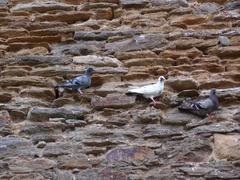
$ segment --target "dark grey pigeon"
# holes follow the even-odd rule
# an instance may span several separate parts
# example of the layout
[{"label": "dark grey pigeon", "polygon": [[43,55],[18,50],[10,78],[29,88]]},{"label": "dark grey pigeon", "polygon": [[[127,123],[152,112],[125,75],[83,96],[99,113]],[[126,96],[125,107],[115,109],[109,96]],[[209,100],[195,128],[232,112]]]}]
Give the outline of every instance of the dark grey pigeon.
[{"label": "dark grey pigeon", "polygon": [[94,69],[90,67],[85,71],[84,75],[78,76],[72,79],[68,80],[61,84],[56,86],[55,89],[55,94],[57,99],[59,96],[59,92],[63,93],[64,89],[70,89],[74,91],[78,91],[81,95],[83,94],[81,90],[85,89],[89,87],[90,87],[91,83],[91,75],[93,74],[94,70]]},{"label": "dark grey pigeon", "polygon": [[197,115],[198,116],[203,118],[207,117],[210,113],[218,109],[219,103],[218,98],[216,94],[216,90],[214,89],[212,89],[208,98],[193,102],[185,102],[178,107],[179,110],[183,112],[186,112]]}]

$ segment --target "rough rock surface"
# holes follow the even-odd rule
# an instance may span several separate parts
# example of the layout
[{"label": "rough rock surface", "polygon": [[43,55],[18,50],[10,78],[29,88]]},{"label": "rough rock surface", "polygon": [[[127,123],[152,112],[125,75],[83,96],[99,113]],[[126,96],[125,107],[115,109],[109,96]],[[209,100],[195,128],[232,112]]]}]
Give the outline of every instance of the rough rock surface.
[{"label": "rough rock surface", "polygon": [[[240,179],[240,30],[240,0],[41,0],[0,0],[0,172],[0,179],[79,180],[133,180],[186,179],[193,180],[216,179]],[[179,112],[177,106],[183,101],[198,97],[205,97],[211,88],[217,88],[220,102],[220,106],[212,119],[202,119],[192,115]],[[61,98],[55,99],[54,89],[55,85],[80,74],[91,65],[96,71],[92,78],[92,86],[84,91],[84,96],[67,90]],[[125,95],[128,87],[152,83],[161,75],[167,77],[165,90],[155,107],[148,99]]]}]

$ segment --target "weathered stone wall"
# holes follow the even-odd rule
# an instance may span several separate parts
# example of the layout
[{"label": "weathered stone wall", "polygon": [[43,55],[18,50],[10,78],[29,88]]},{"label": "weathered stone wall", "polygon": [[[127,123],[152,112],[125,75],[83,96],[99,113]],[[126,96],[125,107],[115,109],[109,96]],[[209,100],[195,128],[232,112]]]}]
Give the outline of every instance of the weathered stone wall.
[{"label": "weathered stone wall", "polygon": [[[218,0],[39,0],[0,0],[0,114],[0,179],[15,179],[96,180],[128,180],[189,179],[199,180],[208,179],[240,179],[240,109],[240,1]],[[220,99],[220,107],[213,120],[199,118],[192,115],[180,113],[176,108],[183,100],[207,95],[210,88],[216,88]],[[96,70],[91,88],[84,91],[84,96],[68,91],[60,99],[55,99],[54,85],[82,73],[90,65]],[[128,86],[145,84],[154,82],[161,74],[167,78],[164,93],[157,107],[152,107],[149,100],[125,95]],[[229,41],[223,39],[219,43],[219,36],[226,36]]]}]

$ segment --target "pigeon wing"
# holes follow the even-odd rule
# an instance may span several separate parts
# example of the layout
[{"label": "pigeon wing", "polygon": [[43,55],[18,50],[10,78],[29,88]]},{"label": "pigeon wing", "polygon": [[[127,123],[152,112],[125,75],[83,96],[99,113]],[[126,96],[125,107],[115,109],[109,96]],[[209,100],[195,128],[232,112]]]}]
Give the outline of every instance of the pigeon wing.
[{"label": "pigeon wing", "polygon": [[131,89],[128,90],[128,92],[142,94],[146,93],[146,90],[147,92],[149,88],[147,87],[151,85],[147,85],[147,86],[138,87]]},{"label": "pigeon wing", "polygon": [[85,88],[89,87],[91,82],[90,78],[84,75],[83,76],[79,76],[70,80],[65,81],[63,84],[59,85],[59,87],[68,88]]},{"label": "pigeon wing", "polygon": [[140,94],[145,95],[154,96],[158,92],[160,88],[155,84],[150,84],[152,85],[148,85],[141,87],[137,88],[128,90],[128,92]]},{"label": "pigeon wing", "polygon": [[207,110],[210,109],[214,107],[214,105],[213,101],[209,98],[206,99],[202,100],[201,100],[197,102],[194,103],[194,106],[199,109],[203,109]]}]

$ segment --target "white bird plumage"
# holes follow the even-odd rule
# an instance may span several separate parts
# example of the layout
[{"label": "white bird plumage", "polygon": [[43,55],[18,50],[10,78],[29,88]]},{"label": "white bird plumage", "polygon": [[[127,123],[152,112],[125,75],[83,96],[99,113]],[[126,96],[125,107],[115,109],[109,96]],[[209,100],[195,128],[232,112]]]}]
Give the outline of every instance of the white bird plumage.
[{"label": "white bird plumage", "polygon": [[164,80],[167,80],[162,76],[161,75],[158,79],[158,80],[155,84],[151,84],[140,87],[136,87],[131,89],[129,89],[127,94],[138,94],[142,95],[146,98],[150,98],[154,103],[155,105],[156,101],[155,102],[154,97],[157,97],[161,95],[164,89]]}]

